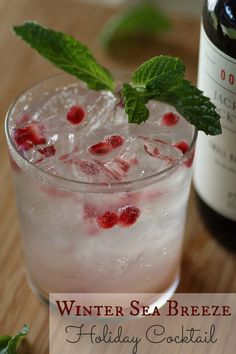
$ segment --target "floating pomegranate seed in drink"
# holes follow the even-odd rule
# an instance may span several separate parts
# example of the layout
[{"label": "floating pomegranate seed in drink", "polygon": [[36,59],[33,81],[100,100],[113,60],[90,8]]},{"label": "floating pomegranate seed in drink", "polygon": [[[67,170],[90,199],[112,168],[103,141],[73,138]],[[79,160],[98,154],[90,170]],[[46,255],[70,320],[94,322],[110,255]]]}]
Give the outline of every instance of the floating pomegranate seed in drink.
[{"label": "floating pomegranate seed in drink", "polygon": [[176,125],[179,121],[180,118],[179,117],[176,113],[171,112],[164,114],[164,115],[162,119],[162,125],[172,126]]},{"label": "floating pomegranate seed in drink", "polygon": [[109,229],[116,225],[118,219],[117,215],[114,212],[108,211],[102,215],[97,218],[98,225],[102,228],[105,229]]},{"label": "floating pomegranate seed in drink", "polygon": [[184,155],[188,150],[189,148],[189,144],[185,141],[181,141],[175,144],[176,149],[177,148],[183,152]]},{"label": "floating pomegranate seed in drink", "polygon": [[40,149],[38,149],[38,152],[47,158],[50,157],[54,156],[56,152],[56,150],[54,146],[55,145],[49,145],[51,146],[44,147]]},{"label": "floating pomegranate seed in drink", "polygon": [[134,206],[128,206],[123,208],[122,208],[119,214],[118,219],[118,223],[123,226],[126,227],[128,227],[134,224],[137,220],[141,212],[140,212],[139,208],[138,208]]},{"label": "floating pomegranate seed in drink", "polygon": [[75,105],[77,106],[72,106],[67,113],[66,117],[69,122],[74,125],[77,125],[81,123],[84,119],[86,114],[84,108],[81,106]]},{"label": "floating pomegranate seed in drink", "polygon": [[46,140],[42,133],[39,125],[35,124],[31,124],[21,128],[17,128],[14,132],[14,139],[18,147],[27,150],[31,149],[32,147],[37,145],[46,144]]},{"label": "floating pomegranate seed in drink", "polygon": [[106,137],[106,141],[111,145],[113,149],[120,147],[123,143],[124,142],[123,138],[119,135],[113,135]]},{"label": "floating pomegranate seed in drink", "polygon": [[107,142],[100,142],[98,143],[97,143],[89,147],[88,149],[91,154],[106,154],[112,151],[112,146]]}]

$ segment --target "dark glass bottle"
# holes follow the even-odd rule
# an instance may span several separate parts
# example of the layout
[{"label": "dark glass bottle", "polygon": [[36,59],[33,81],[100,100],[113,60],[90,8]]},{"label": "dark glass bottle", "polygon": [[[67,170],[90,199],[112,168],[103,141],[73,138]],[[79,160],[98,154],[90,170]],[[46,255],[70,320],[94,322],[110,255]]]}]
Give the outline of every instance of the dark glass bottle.
[{"label": "dark glass bottle", "polygon": [[204,4],[202,21],[199,64],[198,87],[209,97],[216,106],[218,111],[221,116],[221,120],[223,133],[219,136],[207,136],[200,132],[196,152],[196,156],[194,176],[194,183],[197,194],[199,209],[205,223],[211,232],[219,241],[230,249],[236,251],[236,0],[207,0]]}]

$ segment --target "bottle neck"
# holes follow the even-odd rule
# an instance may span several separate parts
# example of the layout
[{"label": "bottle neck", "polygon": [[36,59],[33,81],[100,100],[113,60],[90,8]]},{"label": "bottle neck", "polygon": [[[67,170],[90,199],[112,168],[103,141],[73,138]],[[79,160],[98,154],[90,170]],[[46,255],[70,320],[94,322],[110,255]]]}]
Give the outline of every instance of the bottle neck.
[{"label": "bottle neck", "polygon": [[214,44],[217,47],[223,52],[231,57],[236,58],[236,4],[234,0],[206,0],[204,4],[203,13],[203,24],[205,31],[209,38]]}]

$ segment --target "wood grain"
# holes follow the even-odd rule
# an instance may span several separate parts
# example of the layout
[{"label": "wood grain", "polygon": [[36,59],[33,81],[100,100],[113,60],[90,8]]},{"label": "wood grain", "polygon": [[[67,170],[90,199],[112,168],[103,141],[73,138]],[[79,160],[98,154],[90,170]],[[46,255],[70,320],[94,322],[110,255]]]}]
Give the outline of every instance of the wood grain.
[{"label": "wood grain", "polygon": [[[174,30],[159,39],[142,42],[138,41],[118,43],[109,54],[102,51],[97,40],[97,35],[106,19],[111,15],[112,10],[93,5],[82,4],[78,1],[28,0],[0,0],[0,76],[1,80],[0,89],[0,112],[1,116],[0,147],[0,236],[1,243],[0,254],[0,299],[1,303],[0,320],[0,333],[16,333],[23,323],[30,323],[31,329],[29,337],[32,353],[43,354],[48,353],[48,316],[47,309],[40,304],[28,287],[24,274],[24,268],[21,253],[19,229],[11,180],[6,144],[3,131],[4,117],[11,102],[21,91],[33,83],[55,73],[55,69],[37,55],[29,48],[11,34],[12,25],[21,23],[27,19],[33,19],[76,36],[89,45],[100,62],[112,69],[131,69],[149,57],[163,53],[179,56],[184,60],[187,66],[187,77],[195,82],[196,77],[199,29],[199,23],[190,19],[173,18]],[[235,256],[222,249],[207,232],[200,218],[195,205],[194,192],[191,193],[183,258],[182,277],[179,291],[186,292],[236,292]]]}]

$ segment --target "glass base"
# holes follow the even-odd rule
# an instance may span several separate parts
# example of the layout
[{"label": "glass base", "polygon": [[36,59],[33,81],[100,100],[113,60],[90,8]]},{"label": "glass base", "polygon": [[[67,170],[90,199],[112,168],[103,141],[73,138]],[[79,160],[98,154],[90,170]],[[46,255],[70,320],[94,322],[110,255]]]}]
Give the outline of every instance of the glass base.
[{"label": "glass base", "polygon": [[155,301],[154,301],[150,307],[150,310],[155,307],[156,307],[159,309],[164,306],[167,301],[171,299],[175,292],[179,284],[180,280],[180,276],[179,272],[178,272],[174,280],[170,286],[165,292],[161,293],[162,295]]},{"label": "glass base", "polygon": [[[150,307],[150,310],[156,306],[159,309],[164,306],[167,301],[171,299],[177,288],[179,284],[180,280],[180,274],[181,273],[177,272],[176,276],[170,286],[165,291],[161,293],[157,293],[157,294],[162,295],[157,299],[153,299],[152,303]],[[49,295],[38,288],[34,283],[29,275],[30,274],[27,274],[27,278],[29,286],[34,294],[35,294],[39,301],[48,307],[50,305],[49,296]]]}]

